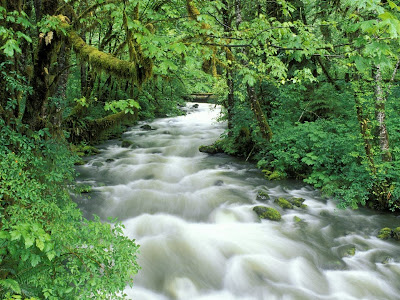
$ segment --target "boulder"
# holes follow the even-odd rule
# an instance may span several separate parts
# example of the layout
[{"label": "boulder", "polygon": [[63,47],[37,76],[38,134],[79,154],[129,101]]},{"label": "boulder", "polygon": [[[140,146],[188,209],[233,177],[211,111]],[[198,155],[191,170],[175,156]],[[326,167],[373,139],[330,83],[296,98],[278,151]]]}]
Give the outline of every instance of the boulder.
[{"label": "boulder", "polygon": [[128,148],[133,145],[133,142],[132,142],[128,140],[123,140],[121,144],[121,147],[126,148]]},{"label": "boulder", "polygon": [[275,209],[270,207],[262,206],[255,206],[253,209],[253,211],[257,214],[260,219],[268,219],[270,220],[277,221],[281,220],[281,214]]},{"label": "boulder", "polygon": [[285,209],[292,209],[293,207],[293,206],[289,201],[284,198],[278,198],[277,200],[276,198],[274,202],[282,208]]},{"label": "boulder", "polygon": [[149,131],[147,130],[156,130],[149,125],[147,124],[144,125],[140,126],[141,129]]},{"label": "boulder", "polygon": [[381,239],[386,240],[392,236],[392,230],[390,228],[386,227],[384,228],[382,228],[379,233],[377,237]]},{"label": "boulder", "polygon": [[293,221],[294,219],[294,222],[298,223],[302,221],[302,219],[297,216],[294,216]]},{"label": "boulder", "polygon": [[270,196],[269,195],[266,191],[261,190],[259,191],[258,192],[256,199],[259,201],[263,201],[270,200]]},{"label": "boulder", "polygon": [[395,228],[392,232],[392,235],[395,240],[400,241],[400,227]]},{"label": "boulder", "polygon": [[307,208],[307,205],[303,204],[305,200],[306,199],[300,198],[298,198],[294,197],[287,200],[294,206],[301,208]]},{"label": "boulder", "polygon": [[212,145],[202,145],[199,147],[199,151],[204,153],[213,154],[221,153],[222,151],[219,147],[214,144]]}]

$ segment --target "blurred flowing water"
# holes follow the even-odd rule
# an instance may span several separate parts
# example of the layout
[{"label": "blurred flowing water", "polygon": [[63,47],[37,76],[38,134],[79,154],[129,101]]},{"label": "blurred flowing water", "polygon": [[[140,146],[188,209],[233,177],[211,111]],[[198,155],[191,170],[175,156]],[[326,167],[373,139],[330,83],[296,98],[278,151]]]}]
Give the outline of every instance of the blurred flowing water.
[{"label": "blurred flowing water", "polygon": [[[158,119],[149,124],[156,130],[143,130],[138,124],[123,135],[134,144],[129,148],[121,148],[121,142],[114,140],[102,145],[100,154],[90,158],[86,165],[78,167],[79,181],[94,187],[90,197],[81,196],[76,200],[87,217],[96,214],[105,220],[108,216],[117,217],[126,225],[126,234],[140,244],[139,264],[142,268],[136,277],[134,287],[125,289],[130,299],[142,300],[161,300],[172,299],[187,300],[314,299],[400,299],[400,243],[379,240],[376,236],[379,228],[400,226],[400,217],[375,214],[366,210],[338,210],[332,201],[321,198],[318,192],[297,181],[268,182],[254,165],[225,155],[207,155],[198,151],[198,146],[210,144],[220,137],[225,125],[214,121],[220,111],[209,104],[201,104],[195,109],[189,103],[187,116]],[[254,206],[263,204],[277,208],[282,212],[282,220],[278,222],[266,220],[260,221],[252,210]],[[303,197],[308,208],[283,210],[276,206],[273,201],[277,197]],[[259,190],[267,190],[272,200],[258,201],[256,196]],[[296,223],[294,216],[303,220]]]}]

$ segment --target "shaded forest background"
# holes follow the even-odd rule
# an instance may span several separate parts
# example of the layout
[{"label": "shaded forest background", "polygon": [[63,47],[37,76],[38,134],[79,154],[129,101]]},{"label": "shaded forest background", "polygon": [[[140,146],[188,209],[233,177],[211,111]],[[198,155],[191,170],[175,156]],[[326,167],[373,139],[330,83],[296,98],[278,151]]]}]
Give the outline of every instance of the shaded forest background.
[{"label": "shaded forest background", "polygon": [[341,207],[367,206],[374,209],[396,212],[400,207],[400,135],[398,67],[399,63],[400,7],[396,1],[364,0],[276,0],[272,1],[230,0],[203,1],[177,0],[168,1],[108,0],[1,0],[0,5],[0,297],[7,299],[50,299],[123,298],[121,292],[140,268],[136,263],[137,244],[123,235],[123,226],[115,221],[85,220],[69,195],[80,190],[74,183],[74,164],[80,161],[77,154],[91,154],[95,150],[91,145],[117,135],[140,119],[178,115],[187,96],[196,92],[213,93],[224,109],[220,119],[228,121],[228,130],[208,151],[221,151],[257,162],[269,180],[292,178],[301,179],[319,189],[326,195],[335,197]]}]

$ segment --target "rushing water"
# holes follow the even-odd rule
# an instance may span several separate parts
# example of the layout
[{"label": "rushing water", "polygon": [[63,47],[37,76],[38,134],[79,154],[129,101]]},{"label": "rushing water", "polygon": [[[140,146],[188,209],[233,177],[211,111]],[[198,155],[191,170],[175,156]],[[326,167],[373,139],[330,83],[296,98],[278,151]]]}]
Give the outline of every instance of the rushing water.
[{"label": "rushing water", "polygon": [[[100,154],[91,158],[86,165],[79,167],[79,180],[94,187],[90,197],[77,200],[85,215],[97,214],[104,219],[109,216],[118,217],[126,225],[126,234],[140,244],[139,264],[142,268],[135,278],[134,288],[127,288],[126,292],[132,300],[156,300],[177,299],[182,300],[319,299],[400,299],[400,243],[379,240],[376,236],[379,228],[400,226],[400,218],[386,215],[375,215],[368,211],[338,210],[332,201],[322,199],[318,192],[298,182],[267,182],[254,165],[223,155],[211,156],[197,151],[200,145],[213,143],[223,131],[224,125],[214,121],[219,112],[207,104],[200,104],[199,108],[189,108],[186,116],[158,119],[150,124],[155,130],[147,131],[137,126],[125,133],[124,138],[133,142],[131,148],[123,148],[120,141],[110,141],[102,146]],[[282,213],[282,220],[278,222],[266,220],[260,221],[252,210],[254,206],[263,204],[278,208]],[[272,200],[278,197],[303,197],[308,208],[283,210],[276,206]],[[258,190],[266,190],[272,198],[267,201],[257,201]],[[303,220],[296,223],[294,216]]]}]

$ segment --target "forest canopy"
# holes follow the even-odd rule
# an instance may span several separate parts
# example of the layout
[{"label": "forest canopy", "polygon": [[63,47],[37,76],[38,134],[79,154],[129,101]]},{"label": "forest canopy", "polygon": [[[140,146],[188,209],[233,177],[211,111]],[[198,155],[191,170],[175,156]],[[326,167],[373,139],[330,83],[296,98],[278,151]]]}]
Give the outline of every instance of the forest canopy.
[{"label": "forest canopy", "polygon": [[336,199],[341,207],[367,206],[377,210],[396,211],[400,209],[400,163],[399,75],[400,5],[394,1],[366,0],[259,0],[219,0],[213,1],[165,0],[83,0],[1,0],[0,8],[0,297],[7,299],[114,299],[123,298],[124,287],[132,282],[139,268],[136,261],[138,245],[123,235],[123,225],[113,220],[85,219],[70,197],[81,190],[74,181],[74,164],[80,162],[77,153],[92,151],[91,145],[120,133],[138,120],[182,114],[179,108],[192,92],[213,93],[222,109],[221,119],[229,123],[226,132],[213,146],[216,150],[255,161],[268,180],[291,178],[300,179]]}]

